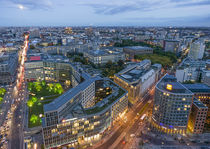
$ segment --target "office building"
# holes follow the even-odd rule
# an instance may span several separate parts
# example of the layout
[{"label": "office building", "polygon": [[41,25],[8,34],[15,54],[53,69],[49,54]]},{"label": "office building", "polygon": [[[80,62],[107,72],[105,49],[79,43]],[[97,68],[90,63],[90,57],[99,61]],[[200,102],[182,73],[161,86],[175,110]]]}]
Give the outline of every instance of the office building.
[{"label": "office building", "polygon": [[180,42],[176,40],[164,40],[163,45],[163,47],[165,52],[171,52],[176,54],[177,55],[182,51],[179,51]]},{"label": "office building", "polygon": [[[28,81],[44,80],[50,82],[57,82],[66,83],[68,86],[70,82],[73,84],[75,83],[75,79],[74,79],[76,77],[78,82],[80,82],[80,77],[81,76],[77,77],[76,76],[77,74],[73,72],[72,65],[70,64],[68,59],[63,56],[55,55],[49,55],[37,53],[35,54],[29,54],[25,63],[25,79]],[[72,76],[71,74],[73,74],[74,78]]]},{"label": "office building", "polygon": [[[127,111],[128,105],[127,91],[123,89],[109,79],[102,78],[98,77],[88,78],[79,84],[75,87],[69,90],[49,104],[44,105],[44,117],[42,122],[44,143],[46,149],[65,146],[73,147],[81,145],[89,144],[94,142],[100,140],[104,132],[119,118]],[[95,101],[96,94],[95,93],[102,90],[110,87],[112,93],[107,96],[99,101]]]},{"label": "office building", "polygon": [[188,121],[189,116],[193,99],[193,93],[180,83],[176,81],[178,80],[173,76],[166,74],[157,84],[155,89],[155,93],[153,109],[152,116],[152,122],[153,126],[157,128],[159,130],[166,133],[175,133],[182,134],[186,133]]},{"label": "office building", "polygon": [[161,65],[160,64],[156,64],[152,66],[151,65],[151,61],[149,60],[143,60],[143,61],[129,65],[124,69],[118,73],[114,75],[114,81],[123,88],[125,88],[128,92],[128,97],[131,103],[133,103],[142,98],[145,93],[150,89],[159,78],[160,76]]},{"label": "office building", "polygon": [[89,61],[95,64],[103,64],[101,65],[108,63],[106,62],[112,61],[114,63],[120,61],[118,60],[123,60],[124,62],[125,58],[125,54],[122,51],[112,48],[108,49],[102,49],[98,50],[100,49],[94,51],[92,50],[84,51],[84,56],[86,59],[87,57]]},{"label": "office building", "polygon": [[153,54],[153,48],[140,46],[130,46],[128,47],[124,47],[123,50],[126,55],[126,58],[131,60],[134,59],[135,54],[136,55],[149,54]]},{"label": "office building", "polygon": [[[206,106],[209,108],[207,109],[210,109],[210,87],[205,84],[201,84],[198,83],[194,84],[182,84],[192,92],[194,93],[195,98],[196,98],[200,101]],[[208,110],[206,123],[209,125],[210,125],[210,110],[209,110]]]},{"label": "office building", "polygon": [[17,52],[13,53],[11,53],[1,52],[0,55],[0,85],[8,85],[14,82],[16,77],[17,68],[18,62],[18,54]]},{"label": "office building", "polygon": [[201,74],[204,67],[205,69],[206,65],[206,62],[201,60],[194,60],[188,57],[189,58],[184,59],[181,64],[180,64],[176,70],[176,74],[175,75],[178,81],[180,82],[191,81],[193,82],[200,81],[202,78]]},{"label": "office building", "polygon": [[194,98],[190,114],[189,118],[188,127],[191,133],[195,134],[199,134],[203,133],[203,131],[204,127],[207,114],[208,108],[207,106],[206,106],[200,101],[195,98]]}]

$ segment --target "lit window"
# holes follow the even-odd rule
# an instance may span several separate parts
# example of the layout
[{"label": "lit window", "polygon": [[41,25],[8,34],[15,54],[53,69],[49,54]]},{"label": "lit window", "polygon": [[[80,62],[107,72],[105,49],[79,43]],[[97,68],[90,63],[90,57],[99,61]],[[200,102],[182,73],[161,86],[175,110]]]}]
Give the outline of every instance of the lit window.
[{"label": "lit window", "polygon": [[172,85],[171,84],[167,84],[166,89],[168,90],[172,90]]},{"label": "lit window", "polygon": [[180,111],[180,108],[177,108],[178,111]]},{"label": "lit window", "polygon": [[181,99],[184,101],[187,99],[183,98]]}]

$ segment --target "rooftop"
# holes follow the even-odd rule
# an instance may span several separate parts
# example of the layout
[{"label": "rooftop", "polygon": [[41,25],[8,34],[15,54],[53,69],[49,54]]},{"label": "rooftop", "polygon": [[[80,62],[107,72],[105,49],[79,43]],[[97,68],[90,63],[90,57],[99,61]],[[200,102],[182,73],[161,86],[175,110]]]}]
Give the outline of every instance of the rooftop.
[{"label": "rooftop", "polygon": [[124,80],[129,83],[135,83],[136,81],[140,81],[144,82],[144,80],[145,80],[151,76],[154,72],[154,71],[151,67],[150,69],[151,63],[151,61],[149,60],[144,60],[139,63],[136,63],[129,66],[121,71],[117,74],[114,74],[118,77]]},{"label": "rooftop", "polygon": [[153,48],[142,46],[128,46],[123,48],[125,48],[125,49],[138,50],[153,50]]},{"label": "rooftop", "polygon": [[204,92],[210,93],[210,87],[205,84],[197,83],[195,84],[183,84],[186,88],[195,93]]},{"label": "rooftop", "polygon": [[193,94],[193,93],[180,83],[178,82],[177,81],[175,77],[171,75],[166,74],[157,84],[156,87],[157,87],[162,90],[172,93],[187,94]]},{"label": "rooftop", "polygon": [[121,53],[124,53],[119,50],[112,48],[100,48],[102,49],[92,50],[87,51],[87,53],[92,55],[94,56],[98,56],[113,55],[117,55]]},{"label": "rooftop", "polygon": [[69,62],[69,59],[64,56],[58,55],[52,55],[40,53],[35,53],[37,54],[33,53],[35,54],[29,54],[27,57],[27,62],[42,61],[49,61],[64,62]]},{"label": "rooftop", "polygon": [[100,77],[93,77],[95,78],[91,78],[87,80],[86,80],[75,87],[67,91],[63,94],[57,98],[52,102],[48,104],[45,104],[44,107],[44,111],[46,112],[50,111],[54,111],[56,110],[66,103],[71,99],[73,100],[72,98],[76,95],[78,94],[88,86],[95,81],[101,79]]},{"label": "rooftop", "polygon": [[199,108],[209,108],[202,103],[202,102],[195,98],[193,100],[193,104]]}]

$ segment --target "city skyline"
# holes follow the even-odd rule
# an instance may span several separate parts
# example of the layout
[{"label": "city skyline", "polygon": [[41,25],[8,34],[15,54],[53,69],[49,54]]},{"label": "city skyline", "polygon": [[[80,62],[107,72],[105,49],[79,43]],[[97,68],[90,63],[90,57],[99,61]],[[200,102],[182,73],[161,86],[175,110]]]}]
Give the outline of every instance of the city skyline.
[{"label": "city skyline", "polygon": [[99,1],[93,0],[94,1],[85,0],[87,1],[81,0],[76,1],[68,0],[59,1],[57,0],[39,0],[35,1],[29,0],[0,0],[0,12],[1,14],[0,19],[1,19],[0,26],[201,26],[210,27],[210,14],[208,10],[210,9],[210,0],[188,0],[184,1],[176,0],[156,0],[148,1],[150,0],[142,1],[132,0],[128,1],[124,0],[103,0]]}]

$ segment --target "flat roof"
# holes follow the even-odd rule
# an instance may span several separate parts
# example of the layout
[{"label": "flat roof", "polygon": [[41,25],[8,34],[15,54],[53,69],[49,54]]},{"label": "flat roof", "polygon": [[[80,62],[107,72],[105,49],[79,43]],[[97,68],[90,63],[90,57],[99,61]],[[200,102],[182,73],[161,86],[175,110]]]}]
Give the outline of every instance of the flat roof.
[{"label": "flat roof", "polygon": [[151,61],[147,60],[144,60],[139,63],[136,63],[130,66],[129,66],[118,73],[116,74],[115,75],[120,78],[130,83],[135,82],[139,80],[142,80],[142,82],[154,73],[154,70],[150,67],[151,65]]},{"label": "flat roof", "polygon": [[193,94],[193,93],[180,83],[178,82],[177,81],[175,77],[171,75],[166,74],[166,75],[162,77],[160,81],[158,82],[156,87],[157,87],[162,90],[172,93],[189,94]]},{"label": "flat roof", "polygon": [[123,48],[125,48],[125,49],[138,50],[146,50],[144,49],[149,50],[153,50],[153,48],[144,46],[128,46]]},{"label": "flat roof", "polygon": [[96,81],[96,80],[100,80],[101,78],[99,76],[86,80],[75,87],[67,91],[63,94],[50,103],[49,104],[45,104],[44,107],[44,112],[54,111],[56,110],[66,103],[70,100],[76,95],[78,94],[88,86],[92,83]]},{"label": "flat roof", "polygon": [[196,92],[194,93],[199,92],[197,93],[201,92],[205,92],[210,93],[210,87],[205,84],[197,83],[193,84],[183,84],[184,86],[193,92]]},{"label": "flat roof", "polygon": [[202,103],[202,102],[195,98],[193,100],[193,104],[199,108],[209,108]]}]

